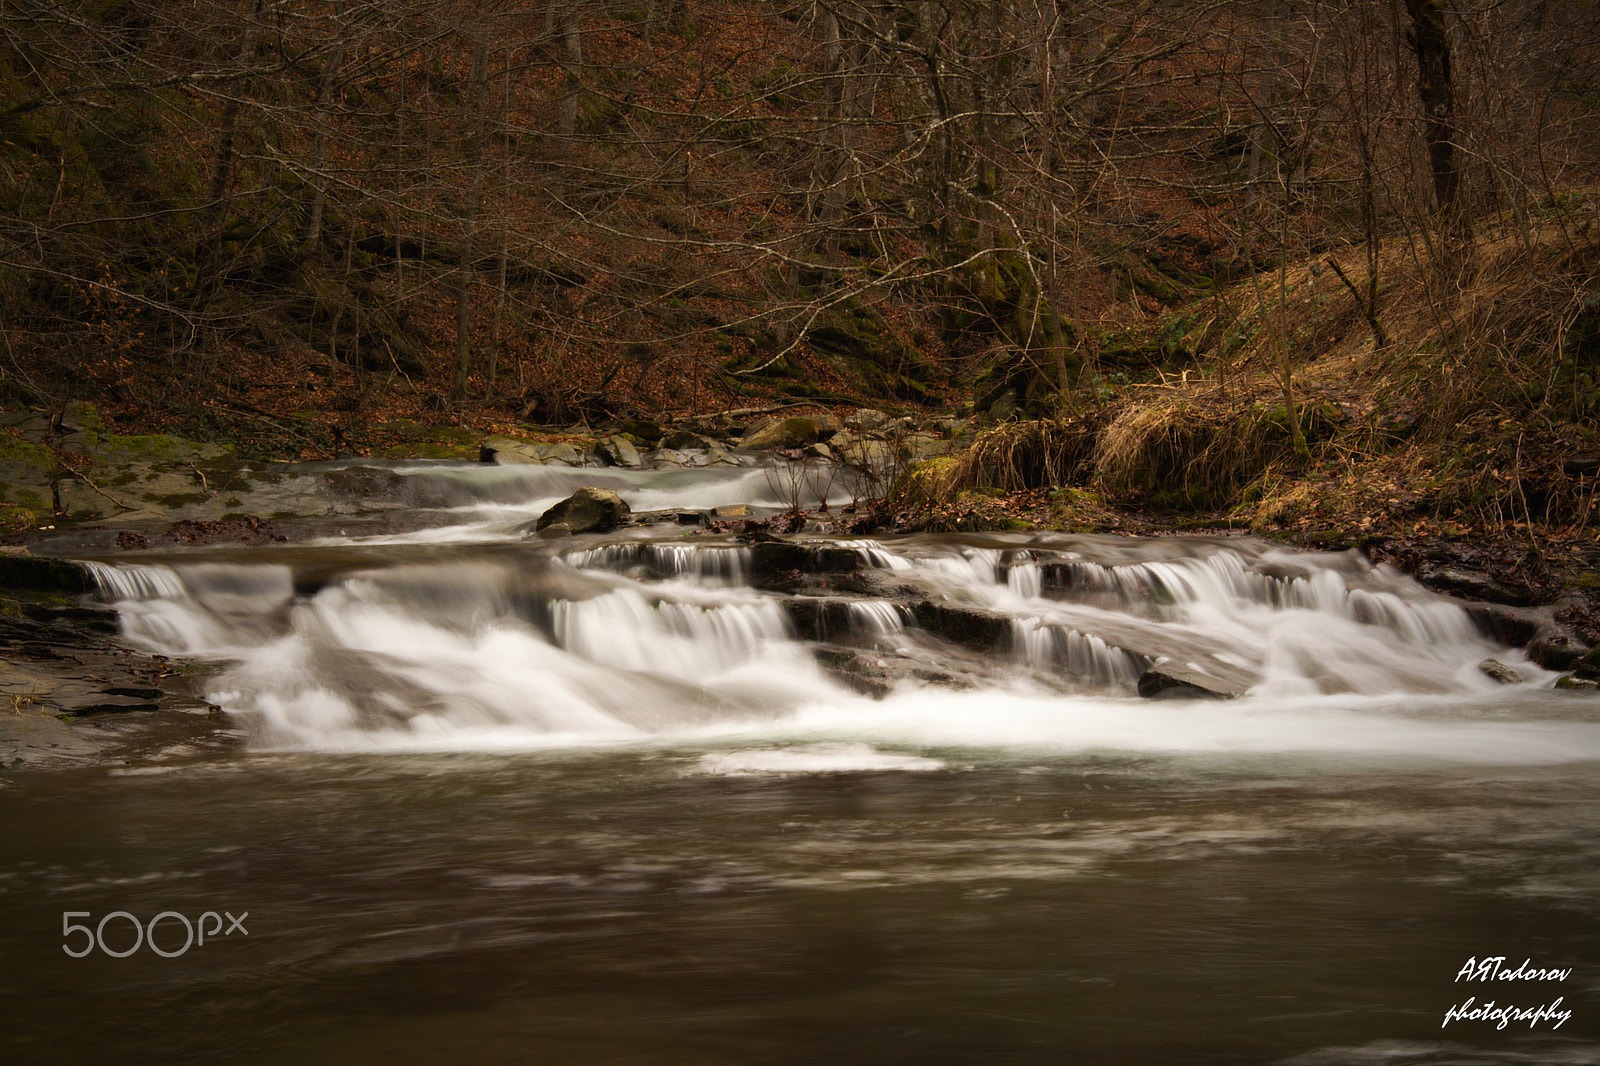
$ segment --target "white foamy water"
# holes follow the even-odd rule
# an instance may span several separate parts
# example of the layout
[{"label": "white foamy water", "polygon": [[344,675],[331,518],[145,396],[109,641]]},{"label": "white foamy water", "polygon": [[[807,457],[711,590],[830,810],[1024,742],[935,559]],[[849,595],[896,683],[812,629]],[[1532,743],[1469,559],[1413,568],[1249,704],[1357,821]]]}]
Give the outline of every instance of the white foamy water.
[{"label": "white foamy water", "polygon": [[[824,581],[762,589],[752,548],[728,539],[631,534],[575,548],[540,543],[282,548],[260,563],[245,551],[93,567],[105,595],[117,601],[127,636],[152,651],[224,661],[209,698],[248,721],[259,746],[319,749],[484,749],[584,745],[701,743],[741,736],[792,761],[791,743],[862,744],[886,758],[951,746],[1253,755],[1276,752],[1517,763],[1600,759],[1600,732],[1589,701],[1545,691],[1552,675],[1479,635],[1461,606],[1350,555],[1300,555],[1244,540],[1179,542],[1122,538],[999,538],[797,539],[802,548],[850,547],[864,568],[845,592]],[[1242,699],[1145,701],[1133,693],[1144,671],[1168,662],[1235,687]],[[1526,678],[1502,687],[1477,668],[1495,656]],[[502,495],[549,482],[543,473],[500,478]],[[969,633],[927,632],[918,623],[922,610]],[[735,471],[715,483],[748,492],[758,472]],[[872,699],[853,690],[862,668],[875,676]],[[820,646],[808,640],[808,619],[826,618]],[[878,573],[883,596],[862,595]]]}]

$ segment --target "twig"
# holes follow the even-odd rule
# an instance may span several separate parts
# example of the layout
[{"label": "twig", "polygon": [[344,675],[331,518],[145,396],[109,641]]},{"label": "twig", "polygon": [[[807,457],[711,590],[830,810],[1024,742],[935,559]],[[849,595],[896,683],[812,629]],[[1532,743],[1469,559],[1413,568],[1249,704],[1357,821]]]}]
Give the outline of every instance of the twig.
[{"label": "twig", "polygon": [[223,401],[219,404],[236,414],[262,422],[290,435],[303,440],[318,450],[331,455],[328,450],[312,438],[266,417],[252,413],[236,404]]},{"label": "twig", "polygon": [[812,407],[823,406],[814,402],[791,402],[793,403],[780,404],[761,407],[737,409],[724,411],[710,417],[717,418],[741,418],[783,410],[804,407]]},{"label": "twig", "polygon": [[99,486],[82,471],[72,471],[73,475],[81,480],[97,493],[103,496],[120,507],[131,510],[140,510],[139,505],[122,500],[111,494]]}]

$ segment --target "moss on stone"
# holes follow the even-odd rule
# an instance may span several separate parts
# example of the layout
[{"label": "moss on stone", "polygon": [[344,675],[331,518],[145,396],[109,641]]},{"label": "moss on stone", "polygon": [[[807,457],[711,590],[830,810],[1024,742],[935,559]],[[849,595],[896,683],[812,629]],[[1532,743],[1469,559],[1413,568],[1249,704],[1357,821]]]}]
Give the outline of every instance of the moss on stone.
[{"label": "moss on stone", "polygon": [[91,591],[95,586],[87,570],[79,564],[57,559],[0,554],[0,587],[15,590],[25,589],[49,593],[73,594]]},{"label": "moss on stone", "polygon": [[51,469],[56,465],[55,457],[48,449],[13,436],[7,433],[0,433],[0,460],[10,460]]},{"label": "moss on stone", "polygon": [[107,434],[101,436],[93,457],[97,465],[103,466],[130,463],[152,465],[168,465],[205,463],[231,457],[233,445],[204,444],[168,435],[156,434],[127,436]]}]

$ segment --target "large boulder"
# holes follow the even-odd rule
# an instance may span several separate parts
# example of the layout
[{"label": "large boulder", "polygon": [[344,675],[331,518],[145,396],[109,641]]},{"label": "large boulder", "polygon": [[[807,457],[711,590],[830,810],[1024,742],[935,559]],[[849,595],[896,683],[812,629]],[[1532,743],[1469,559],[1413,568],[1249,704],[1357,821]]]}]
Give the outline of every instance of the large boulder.
[{"label": "large boulder", "polygon": [[845,418],[844,423],[845,428],[861,435],[871,435],[891,432],[895,427],[895,418],[879,410],[868,408],[861,408]]},{"label": "large boulder", "polygon": [[543,465],[545,461],[539,445],[513,438],[499,437],[491,437],[484,440],[480,446],[480,462],[495,463],[502,465]]},{"label": "large boulder", "polygon": [[616,528],[630,511],[629,505],[613,490],[594,487],[583,487],[545,512],[536,521],[534,531],[543,531],[558,524],[566,526],[571,533],[606,532]]},{"label": "large boulder", "polygon": [[642,468],[643,463],[637,450],[631,442],[621,435],[615,435],[596,442],[593,451],[606,465],[634,469]]},{"label": "large boulder", "polygon": [[809,417],[795,417],[779,421],[775,420],[755,427],[742,438],[739,445],[741,450],[763,450],[779,448],[803,448],[837,431],[837,422]]}]

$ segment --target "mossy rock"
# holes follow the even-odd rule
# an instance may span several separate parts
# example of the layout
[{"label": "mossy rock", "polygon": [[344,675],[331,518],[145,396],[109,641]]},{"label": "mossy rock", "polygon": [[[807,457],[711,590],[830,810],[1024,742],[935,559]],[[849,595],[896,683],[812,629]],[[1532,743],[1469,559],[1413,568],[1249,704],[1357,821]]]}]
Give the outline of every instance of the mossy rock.
[{"label": "mossy rock", "polygon": [[460,443],[433,441],[420,441],[412,443],[397,445],[384,449],[383,454],[386,458],[402,459],[471,460],[476,461],[480,454],[480,448],[477,443]]},{"label": "mossy rock", "polygon": [[53,454],[46,448],[0,433],[0,504],[10,505],[37,515],[50,513],[53,503],[52,480],[62,471]]},{"label": "mossy rock", "polygon": [[88,571],[79,564],[63,560],[0,553],[0,586],[8,589],[65,594],[75,594],[93,591],[96,586]]},{"label": "mossy rock", "polygon": [[159,434],[127,436],[111,434],[101,434],[91,456],[97,465],[113,465],[127,463],[147,465],[170,465],[212,463],[233,457],[233,446],[201,443],[182,438]]},{"label": "mossy rock", "polygon": [[772,422],[747,435],[740,441],[740,448],[746,450],[759,450],[775,448],[802,448],[817,441],[821,435],[821,427],[816,419],[801,416]]}]

